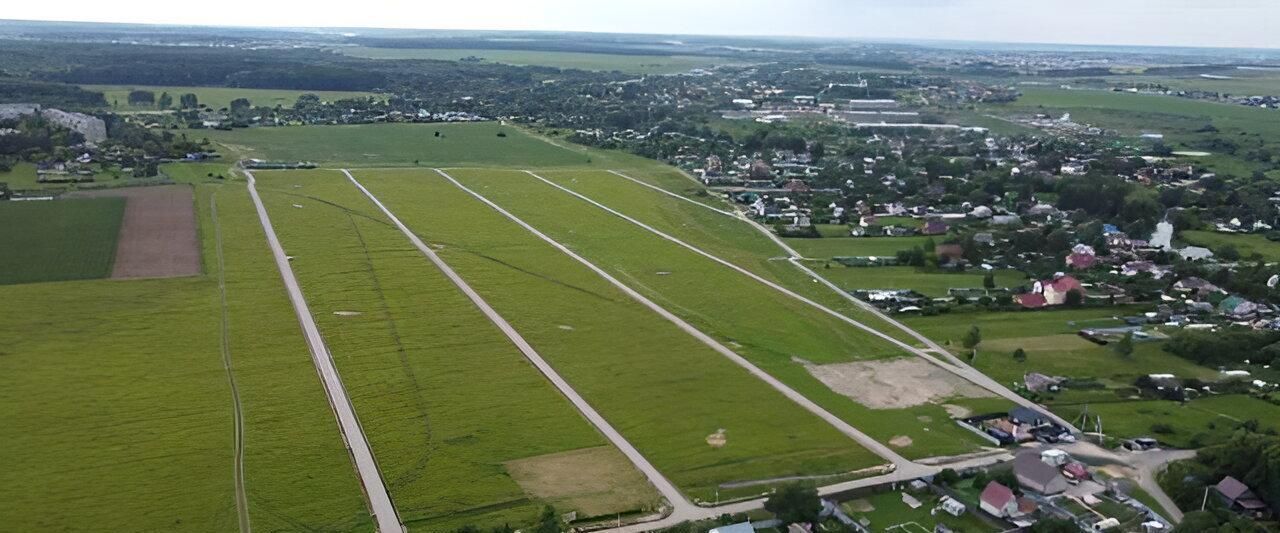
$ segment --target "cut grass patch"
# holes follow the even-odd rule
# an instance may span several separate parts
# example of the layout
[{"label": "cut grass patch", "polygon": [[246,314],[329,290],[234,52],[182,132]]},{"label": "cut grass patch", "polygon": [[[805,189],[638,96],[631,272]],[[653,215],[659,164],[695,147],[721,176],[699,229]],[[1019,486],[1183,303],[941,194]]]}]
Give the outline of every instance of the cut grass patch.
[{"label": "cut grass patch", "polygon": [[[885,442],[905,431],[917,445],[906,451],[916,457],[972,451],[976,443],[943,417],[936,425],[905,423],[900,412],[870,410],[828,389],[806,371],[802,361],[820,364],[879,358],[901,353],[896,347],[712,261],[680,247],[520,172],[460,170],[451,175],[612,273],[627,284],[719,340],[762,368],[860,429]],[[780,269],[795,269],[783,264]]]},{"label": "cut grass patch", "polygon": [[1243,260],[1247,260],[1255,255],[1261,256],[1264,261],[1271,262],[1280,261],[1280,243],[1269,240],[1261,234],[1231,234],[1197,230],[1190,230],[1179,233],[1180,238],[1191,244],[1208,248],[1217,251],[1228,245],[1236,248]]},{"label": "cut grass patch", "polygon": [[[506,471],[505,462],[601,445],[606,442],[478,310],[338,171],[258,172],[259,187],[321,331],[335,359],[403,521],[411,528],[437,532],[470,524],[483,527],[532,522],[544,503],[530,497]],[[610,510],[623,512],[653,504],[653,497]]]},{"label": "cut grass patch", "polygon": [[[820,275],[847,290],[870,289],[890,289],[913,290],[929,297],[948,297],[948,289],[957,288],[982,289],[985,273],[981,271],[972,271],[960,273],[936,271],[904,266],[866,267],[847,267],[837,263],[825,263],[811,262],[810,267]],[[1015,270],[993,270],[995,285],[1000,288],[1016,287],[1026,283],[1027,276]]]},{"label": "cut grass patch", "polygon": [[518,128],[493,122],[483,123],[393,124],[277,127],[262,127],[230,130],[193,130],[186,133],[196,138],[207,137],[235,156],[271,160],[310,161],[322,164],[339,163],[348,166],[453,166],[457,165],[512,166],[528,165],[559,166],[589,165],[592,161],[591,155],[560,147],[529,134]]},{"label": "cut grass patch", "polygon": [[[1280,429],[1280,407],[1263,400],[1241,395],[1225,395],[1196,399],[1184,404],[1169,401],[1151,400],[1088,403],[1087,408],[1091,418],[1101,416],[1104,430],[1108,437],[1117,438],[1153,437],[1166,445],[1181,448],[1196,448],[1222,442],[1229,438],[1238,424],[1247,420],[1258,420],[1261,431]],[[1053,406],[1054,412],[1069,420],[1078,420],[1086,405]],[[1169,432],[1157,432],[1153,430],[1158,424],[1168,428]]]},{"label": "cut grass patch", "polygon": [[575,509],[585,518],[604,515],[634,506],[636,502],[652,501],[654,493],[648,482],[619,451],[610,445],[513,460],[505,464],[506,470],[525,492],[535,499],[547,502],[559,509]]},{"label": "cut grass patch", "polygon": [[[710,501],[720,483],[800,475],[837,474],[881,463],[880,459],[642,305],[578,263],[430,171],[355,171],[355,175],[412,229],[419,234],[548,360],[564,378],[670,479],[692,497]],[[708,436],[724,429],[725,443],[719,447],[708,443]]]},{"label": "cut grass patch", "polygon": [[111,275],[125,203],[123,198],[103,198],[47,201],[0,202],[0,266],[0,284],[104,278]]},{"label": "cut grass patch", "polygon": [[[789,238],[783,240],[803,257],[813,259],[829,259],[835,257],[851,257],[864,256],[893,257],[900,251],[924,246],[929,237],[923,236],[911,236],[907,237],[837,237],[815,238]],[[935,242],[941,242],[935,236]]]}]

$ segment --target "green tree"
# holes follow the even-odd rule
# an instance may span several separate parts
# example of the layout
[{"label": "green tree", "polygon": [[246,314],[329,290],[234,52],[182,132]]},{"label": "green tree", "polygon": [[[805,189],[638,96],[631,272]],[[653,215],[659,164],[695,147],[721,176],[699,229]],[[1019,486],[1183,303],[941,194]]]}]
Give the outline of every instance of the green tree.
[{"label": "green tree", "polygon": [[789,485],[778,490],[766,500],[764,507],[785,524],[802,523],[813,523],[817,521],[822,508],[821,501],[815,488],[798,485]]},{"label": "green tree", "polygon": [[996,285],[993,273],[988,272],[984,275],[983,280],[983,287],[987,289],[995,289]]},{"label": "green tree", "polygon": [[1078,289],[1071,289],[1066,293],[1064,301],[1065,305],[1069,307],[1080,307],[1083,303],[1083,293]]},{"label": "green tree", "polygon": [[187,93],[180,95],[179,100],[180,107],[183,109],[194,109],[198,107],[198,98],[196,94],[192,93]]},{"label": "green tree", "polygon": [[1131,356],[1134,350],[1133,335],[1131,332],[1125,334],[1115,345],[1113,349],[1122,357],[1127,359]]},{"label": "green tree", "polygon": [[537,522],[531,530],[534,533],[562,533],[561,524],[557,513],[552,506],[548,505],[544,508]]},{"label": "green tree", "polygon": [[167,109],[172,106],[173,100],[172,96],[166,92],[162,92],[159,97],[157,102],[157,106],[161,109]]},{"label": "green tree", "polygon": [[230,102],[230,110],[234,113],[238,111],[244,110],[248,110],[251,106],[250,101],[246,98],[236,98]]},{"label": "green tree", "polygon": [[965,334],[962,340],[963,347],[971,351],[971,358],[976,357],[977,347],[982,343],[981,330],[974,324]]},{"label": "green tree", "polygon": [[132,90],[128,95],[128,101],[129,105],[137,106],[138,105],[154,105],[155,101],[155,95],[152,91],[140,90]]},{"label": "green tree", "polygon": [[1023,348],[1019,347],[1013,352],[1012,356],[1014,360],[1020,363],[1027,361],[1027,354]]}]

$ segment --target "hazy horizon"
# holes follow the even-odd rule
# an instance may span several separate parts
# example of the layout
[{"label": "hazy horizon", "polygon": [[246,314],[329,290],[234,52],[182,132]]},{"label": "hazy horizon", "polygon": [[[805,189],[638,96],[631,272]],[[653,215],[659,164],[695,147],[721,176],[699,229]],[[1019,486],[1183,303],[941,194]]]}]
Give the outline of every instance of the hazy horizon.
[{"label": "hazy horizon", "polygon": [[535,3],[506,0],[476,0],[462,4],[423,5],[397,0],[367,0],[360,9],[338,12],[297,9],[296,4],[241,0],[225,0],[214,10],[201,12],[198,19],[159,0],[122,0],[108,4],[73,0],[44,4],[26,4],[6,8],[0,18],[31,21],[91,22],[240,27],[530,31],[828,38],[860,40],[937,41],[1056,45],[1139,46],[1280,49],[1280,3],[1261,0],[1225,0],[1211,5],[1189,0],[1047,0],[1033,4],[1018,0],[796,0],[784,6],[763,0],[689,2],[680,0],[625,1],[603,5],[587,0],[553,0]]}]

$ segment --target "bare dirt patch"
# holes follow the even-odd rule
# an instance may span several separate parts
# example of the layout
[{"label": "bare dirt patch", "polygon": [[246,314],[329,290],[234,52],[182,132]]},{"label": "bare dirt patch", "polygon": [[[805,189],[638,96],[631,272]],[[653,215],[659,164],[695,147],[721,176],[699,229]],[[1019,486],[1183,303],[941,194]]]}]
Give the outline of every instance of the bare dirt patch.
[{"label": "bare dirt patch", "polygon": [[160,278],[198,275],[201,271],[201,257],[192,187],[185,185],[167,185],[152,187],[134,187],[72,193],[76,196],[91,197],[122,197],[127,200],[118,240],[111,278]]},{"label": "bare dirt patch", "polygon": [[966,407],[952,404],[943,404],[942,406],[951,418],[965,418],[972,415],[972,410]]},{"label": "bare dirt patch", "polygon": [[707,436],[706,439],[707,444],[714,448],[720,448],[727,444],[726,429],[720,429],[713,433]]},{"label": "bare dirt patch", "polygon": [[900,435],[894,437],[889,440],[889,444],[895,447],[904,448],[913,445],[913,440],[910,436]]},{"label": "bare dirt patch", "polygon": [[904,408],[931,403],[957,397],[988,397],[991,393],[957,376],[922,359],[912,357],[881,360],[819,365],[806,365],[807,370],[831,389],[868,407],[876,409]]},{"label": "bare dirt patch", "polygon": [[645,478],[613,447],[601,446],[521,459],[505,463],[506,470],[527,494],[550,503],[562,511],[577,511],[580,516],[595,516],[620,510],[638,509],[656,502],[658,497]]}]

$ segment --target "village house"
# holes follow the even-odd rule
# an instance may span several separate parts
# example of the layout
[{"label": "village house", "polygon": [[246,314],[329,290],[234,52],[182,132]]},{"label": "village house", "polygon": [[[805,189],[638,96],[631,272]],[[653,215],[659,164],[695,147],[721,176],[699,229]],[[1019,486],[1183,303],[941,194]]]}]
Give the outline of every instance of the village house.
[{"label": "village house", "polygon": [[1268,507],[1248,486],[1231,476],[1226,476],[1214,487],[1214,491],[1225,506],[1235,512],[1255,518],[1264,518],[1270,514]]},{"label": "village house", "polygon": [[1032,453],[1024,453],[1016,457],[1014,461],[1014,472],[1019,484],[1023,489],[1030,490],[1047,495],[1057,494],[1066,490],[1070,484],[1061,474],[1057,468],[1044,462],[1038,454]]},{"label": "village house", "polygon": [[1085,295],[1084,288],[1076,278],[1062,273],[1056,273],[1053,280],[1037,281],[1033,284],[1031,292],[1017,295],[1015,297],[1015,301],[1025,308],[1037,308],[1062,305],[1066,303],[1068,294],[1073,291],[1078,292],[1083,299]]},{"label": "village house", "polygon": [[980,508],[995,517],[1004,518],[1015,516],[1018,512],[1017,500],[1012,490],[996,481],[991,481],[984,489],[980,496]]},{"label": "village house", "polygon": [[1097,262],[1096,252],[1092,247],[1082,243],[1074,246],[1071,253],[1066,257],[1065,262],[1068,267],[1077,270],[1086,270],[1093,267]]}]

